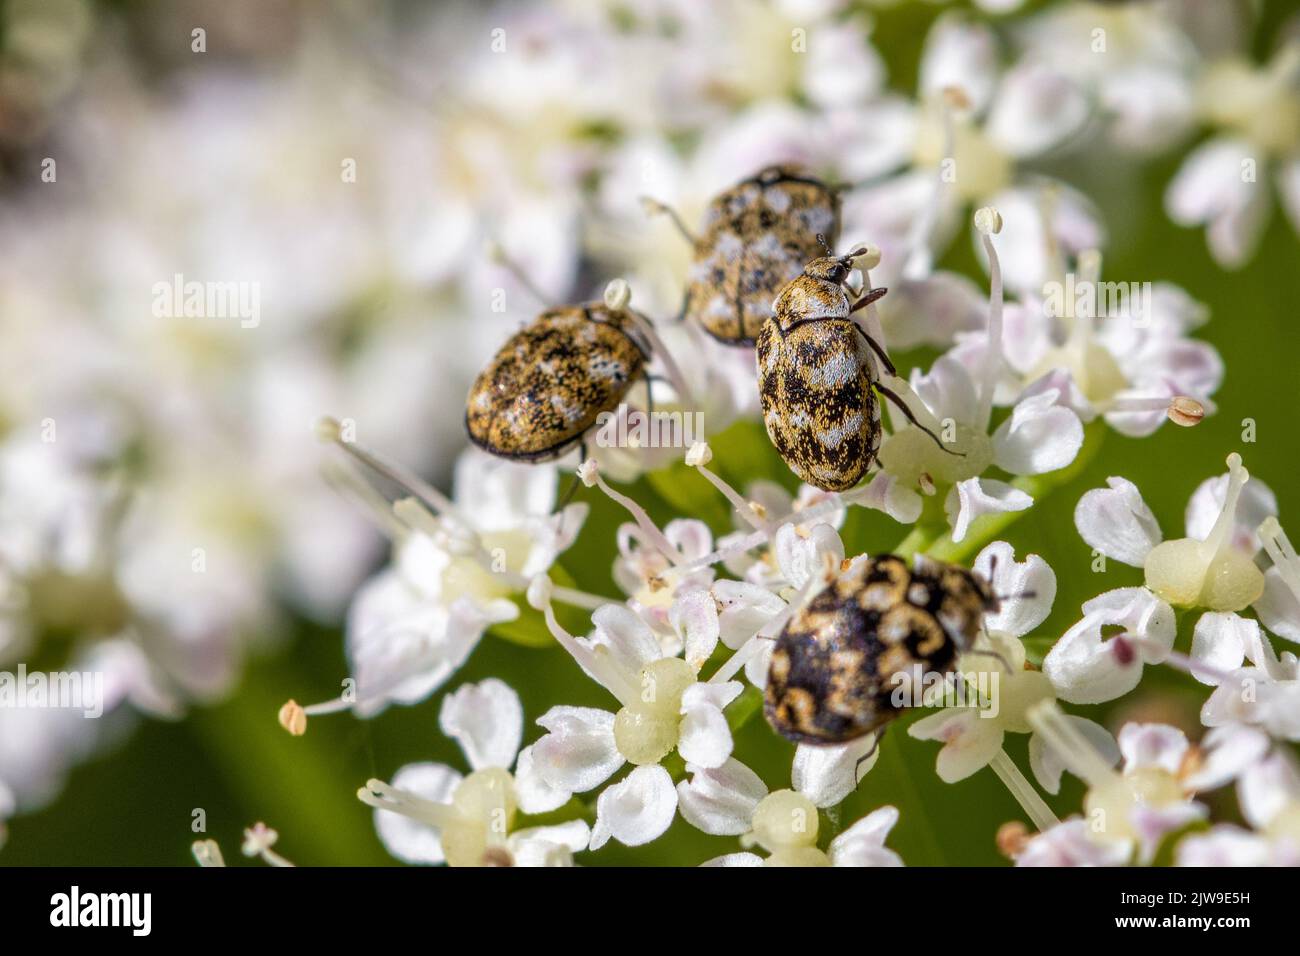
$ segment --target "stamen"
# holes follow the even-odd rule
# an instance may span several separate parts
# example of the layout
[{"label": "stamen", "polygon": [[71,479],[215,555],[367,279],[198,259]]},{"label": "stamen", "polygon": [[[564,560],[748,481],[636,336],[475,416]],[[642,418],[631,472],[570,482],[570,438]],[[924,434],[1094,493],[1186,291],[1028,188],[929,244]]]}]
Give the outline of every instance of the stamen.
[{"label": "stamen", "polygon": [[259,857],[270,866],[291,868],[295,865],[271,849],[278,840],[278,832],[259,822],[244,830],[244,842],[240,850],[247,857]]},{"label": "stamen", "polygon": [[942,126],[942,152],[935,178],[935,188],[929,201],[914,222],[907,239],[908,257],[904,265],[903,274],[909,278],[922,278],[932,272],[933,264],[932,235],[945,203],[945,197],[949,184],[945,175],[945,161],[955,158],[956,143],[954,114],[957,109],[969,109],[970,101],[961,88],[953,86],[944,89],[939,98]]},{"label": "stamen", "polygon": [[1202,421],[1206,414],[1204,405],[1195,398],[1184,395],[1176,395],[1171,398],[1163,396],[1131,396],[1095,403],[1103,412],[1133,412],[1137,413],[1157,411],[1164,411],[1171,422],[1184,427],[1191,427]]},{"label": "stamen", "polygon": [[629,683],[620,669],[600,647],[592,649],[581,643],[558,622],[551,601],[553,586],[549,578],[543,574],[534,578],[527,591],[529,605],[543,613],[549,631],[556,640],[575,660],[625,706],[630,706],[639,699],[636,689]]},{"label": "stamen", "polygon": [[1279,523],[1276,517],[1269,516],[1258,527],[1257,532],[1263,546],[1279,573],[1283,581],[1298,601],[1300,601],[1300,558]]},{"label": "stamen", "polygon": [[1027,720],[1048,746],[1052,748],[1068,769],[1091,787],[1098,787],[1114,782],[1118,776],[1090,743],[1070,722],[1053,699],[1047,698],[1031,706],[1026,713]]},{"label": "stamen", "polygon": [[200,867],[222,867],[226,865],[219,846],[215,840],[211,839],[196,840],[191,847],[192,854]]},{"label": "stamen", "polygon": [[991,416],[993,397],[1003,357],[1002,343],[1003,337],[1003,291],[1000,264],[991,237],[1001,231],[1002,221],[1000,214],[992,207],[984,207],[977,211],[974,218],[988,262],[990,275],[990,302],[987,347],[983,358],[979,397],[980,419],[987,426]]},{"label": "stamen", "polygon": [[748,501],[726,481],[706,467],[712,456],[711,447],[705,442],[695,442],[688,451],[686,457],[686,464],[695,468],[701,474],[719,491],[724,495],[746,522],[756,529],[762,528],[764,524],[754,505]]},{"label": "stamen", "polygon": [[405,467],[382,456],[353,441],[344,439],[341,425],[336,419],[327,416],[319,420],[316,429],[319,440],[334,444],[355,459],[425,503],[438,515],[455,517],[468,528],[471,524],[457,513],[454,503],[442,493]]},{"label": "stamen", "polygon": [[632,296],[630,287],[624,278],[616,278],[607,285],[604,294],[604,300],[607,307],[613,311],[625,313],[637,329],[649,342],[651,354],[662,361],[667,378],[677,393],[678,403],[692,409],[695,405],[693,394],[672,355],[658,335],[652,323],[644,316],[628,307]]},{"label": "stamen", "polygon": [[358,799],[374,808],[397,813],[441,830],[457,822],[457,813],[451,805],[435,802],[406,791],[391,786],[382,780],[371,778],[357,792]]},{"label": "stamen", "polygon": [[[882,255],[878,247],[867,245],[865,253],[857,258],[856,267],[861,270],[865,290],[874,288],[869,271],[879,265]],[[865,307],[866,332],[883,350],[887,351],[882,325],[876,304],[872,302]],[[876,357],[872,356],[874,362]]]},{"label": "stamen", "polygon": [[326,483],[343,497],[351,501],[391,541],[400,541],[406,535],[407,527],[395,519],[389,502],[350,468],[331,462],[322,466],[321,473]]},{"label": "stamen", "polygon": [[1004,749],[1000,749],[994,756],[989,765],[1019,804],[1036,828],[1041,832],[1059,823],[1059,820],[1041,796],[1006,753]]},{"label": "stamen", "polygon": [[683,557],[654,523],[642,507],[630,498],[612,489],[600,475],[598,465],[594,459],[588,459],[578,468],[578,475],[586,487],[597,487],[608,497],[627,510],[648,541],[676,567],[684,563]]},{"label": "stamen", "polygon": [[307,730],[307,715],[305,709],[295,701],[290,698],[281,708],[278,715],[279,724],[293,736],[302,736]]}]

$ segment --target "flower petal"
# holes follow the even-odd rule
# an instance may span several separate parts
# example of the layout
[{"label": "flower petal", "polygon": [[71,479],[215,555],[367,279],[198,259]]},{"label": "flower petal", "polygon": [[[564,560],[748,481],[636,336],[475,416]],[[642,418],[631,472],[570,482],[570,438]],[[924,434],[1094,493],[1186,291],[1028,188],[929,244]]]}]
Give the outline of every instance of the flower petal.
[{"label": "flower petal", "polygon": [[[1038,734],[1034,732],[1029,739],[1029,754],[1031,769],[1041,786],[1051,794],[1059,793],[1061,775],[1066,768],[1057,751],[1046,744]],[[1103,727],[1095,722],[1076,715],[1064,715],[1102,757],[1110,767],[1120,762],[1120,750],[1113,736]]]},{"label": "flower petal", "polygon": [[716,582],[712,588],[712,596],[721,608],[718,618],[720,637],[723,644],[733,650],[738,649],[786,607],[785,602],[771,591],[756,584],[728,579]]},{"label": "flower petal", "polygon": [[919,493],[904,484],[901,480],[885,471],[879,471],[871,479],[865,487],[855,493],[855,500],[861,505],[881,511],[900,523],[911,524],[919,520],[922,511],[923,501]]},{"label": "flower petal", "polygon": [[532,746],[534,766],[545,782],[551,787],[572,792],[584,792],[599,786],[623,765],[624,759],[617,749],[613,731],[615,715],[599,709],[557,705],[536,720],[538,724],[549,731]]},{"label": "flower petal", "polygon": [[1220,683],[1220,674],[1234,672],[1243,665],[1247,648],[1259,640],[1259,627],[1256,621],[1243,618],[1234,613],[1206,612],[1198,619],[1194,629],[1191,656],[1195,661],[1208,665],[1206,671],[1192,667],[1192,675],[1200,682],[1213,686]]},{"label": "flower petal", "polygon": [[1268,569],[1265,573],[1265,586],[1263,595],[1254,603],[1254,608],[1259,618],[1270,631],[1290,641],[1300,642],[1300,600],[1283,579],[1280,571],[1276,566]]},{"label": "flower petal", "polygon": [[639,846],[651,842],[667,831],[676,813],[678,798],[669,773],[658,764],[636,767],[625,779],[606,788],[597,800],[597,819],[590,838],[590,849],[597,850],[612,838],[628,846]]},{"label": "flower petal", "polygon": [[1131,722],[1121,728],[1117,741],[1124,761],[1124,773],[1145,769],[1159,769],[1175,776],[1181,768],[1189,747],[1185,734],[1177,728],[1162,724],[1142,724]]},{"label": "flower petal", "polygon": [[[380,839],[391,855],[405,862],[419,864],[439,864],[445,861],[438,829],[391,810],[375,809],[374,814],[375,826]],[[453,792],[462,779],[462,774],[447,766],[439,763],[419,763],[403,766],[392,778],[390,786],[436,803],[450,803]]]},{"label": "flower petal", "polygon": [[687,662],[698,671],[710,657],[719,642],[720,628],[718,608],[710,591],[702,588],[679,590],[669,610],[669,620],[682,642]]},{"label": "flower petal", "polygon": [[[801,744],[796,747],[791,774],[794,789],[805,795],[817,806],[823,808],[837,805],[856,789],[860,780],[875,764],[879,756],[876,734],[870,734],[845,744],[833,746],[815,746]],[[861,759],[874,748],[875,752],[867,759]]]},{"label": "flower petal", "polygon": [[714,835],[740,835],[749,831],[754,810],[768,792],[767,787],[753,770],[732,757],[717,768],[706,768],[689,765],[690,779],[677,784],[680,813],[688,823],[706,833]]},{"label": "flower petal", "polygon": [[952,540],[957,543],[964,539],[972,523],[983,515],[1027,510],[1033,504],[1033,500],[1027,493],[1008,484],[994,479],[971,478],[957,483],[949,494],[945,504],[945,510],[952,525]]},{"label": "flower petal", "polygon": [[1107,489],[1093,489],[1084,494],[1075,509],[1074,520],[1076,527],[1084,541],[1105,556],[1134,567],[1142,567],[1149,551],[1163,540],[1158,523],[1135,485],[1124,478],[1110,476]]},{"label": "flower petal", "polygon": [[918,85],[920,91],[928,97],[942,94],[946,88],[957,87],[969,101],[974,112],[981,113],[991,97],[996,79],[998,54],[996,38],[992,30],[984,24],[970,21],[960,15],[950,14],[937,19],[926,37],[922,54]]},{"label": "flower petal", "polygon": [[979,710],[962,708],[949,708],[923,718],[909,726],[907,734],[917,739],[942,741],[944,745],[939,752],[936,765],[938,776],[947,783],[954,783],[970,776],[987,765],[1001,749],[1004,736],[1000,721],[981,718]]},{"label": "flower petal", "polygon": [[556,825],[523,829],[509,835],[508,844],[515,866],[524,867],[573,866],[572,854],[586,849],[590,839],[591,830],[585,820],[571,820]]},{"label": "flower petal", "polygon": [[465,684],[445,697],[440,710],[439,723],[444,734],[456,740],[465,754],[471,768],[476,771],[492,767],[507,769],[513,766],[522,739],[523,727],[523,708],[517,693],[500,679],[490,678],[476,684]]},{"label": "flower petal", "polygon": [[1058,393],[1050,390],[1022,399],[1013,409],[1011,416],[1002,423],[992,437],[996,465],[1016,475],[1035,475],[1062,469],[1073,461],[1083,445],[1083,425],[1075,412],[1057,403]]},{"label": "flower petal", "polygon": [[1028,61],[1015,66],[1004,75],[986,122],[987,132],[1009,156],[1023,158],[1038,155],[1054,147],[1079,130],[1089,116],[1091,108],[1085,93],[1074,80],[1044,62]]},{"label": "flower petal", "polygon": [[972,567],[989,581],[993,593],[999,597],[999,610],[985,615],[984,621],[987,631],[1007,634],[1019,638],[1033,631],[1049,616],[1057,589],[1056,575],[1043,558],[1032,553],[1022,562],[1016,562],[1014,548],[1005,541],[995,541],[984,548],[975,559]]},{"label": "flower petal", "polygon": [[828,524],[816,524],[800,533],[800,529],[789,523],[779,527],[774,539],[773,550],[782,573],[789,584],[797,588],[803,587],[812,576],[820,574],[827,567],[838,568],[845,555],[844,547],[836,530]]},{"label": "flower petal", "polygon": [[569,791],[554,787],[545,780],[535,764],[532,745],[522,749],[518,756],[514,778],[515,789],[519,807],[525,814],[537,814],[546,813],[558,809],[569,801],[572,795]]},{"label": "flower petal", "polygon": [[[725,715],[719,707],[707,701],[692,701],[688,703],[684,694],[682,708],[682,718],[679,725],[677,751],[688,762],[702,767],[713,768],[723,765],[731,754],[733,743],[731,732]],[[743,689],[739,682],[732,682],[737,689]]]},{"label": "flower petal", "polygon": [[[1114,699],[1132,690],[1140,679],[1144,663],[1158,663],[1172,647],[1176,629],[1173,609],[1144,588],[1123,588],[1104,593],[1083,605],[1084,617],[1060,638],[1044,658],[1043,669],[1060,698],[1073,703],[1099,703]],[[1103,638],[1103,627],[1123,627],[1125,634],[1112,638]]]},{"label": "flower petal", "polygon": [[899,818],[899,811],[894,806],[883,806],[859,820],[847,830],[833,839],[827,850],[834,866],[859,867],[898,867],[903,865],[901,858],[894,852],[884,847],[884,841]]}]

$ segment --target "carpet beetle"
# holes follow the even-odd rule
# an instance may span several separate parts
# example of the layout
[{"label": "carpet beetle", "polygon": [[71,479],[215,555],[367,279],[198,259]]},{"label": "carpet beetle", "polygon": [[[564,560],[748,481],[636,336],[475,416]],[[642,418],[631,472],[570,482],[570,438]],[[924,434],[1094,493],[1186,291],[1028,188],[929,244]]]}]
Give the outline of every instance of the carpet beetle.
[{"label": "carpet beetle", "polygon": [[556,458],[581,441],[602,412],[614,412],[636,380],[644,376],[651,349],[640,337],[634,316],[627,308],[594,301],[586,304],[548,309],[510,338],[473,383],[468,396],[465,419],[470,441],[487,452],[510,460],[537,462]]},{"label": "carpet beetle", "polygon": [[[683,317],[696,322],[712,337],[729,345],[752,346],[766,319],[772,315],[772,302],[781,288],[801,272],[805,263],[819,253],[819,233],[834,242],[840,227],[840,189],[823,182],[796,165],[770,165],[715,197],[708,205],[698,235],[692,235],[673,213],[674,222],[694,247]],[[666,207],[651,202],[653,209],[670,212]]]},{"label": "carpet beetle", "polygon": [[882,733],[887,724],[902,713],[893,697],[900,681],[909,679],[919,664],[921,674],[952,672],[961,654],[970,650],[979,634],[984,613],[997,611],[1000,601],[981,574],[919,555],[913,568],[896,554],[856,560],[788,622],[777,640],[770,663],[765,696],[765,715],[776,732],[796,742],[817,745],[841,744],[871,733]]}]

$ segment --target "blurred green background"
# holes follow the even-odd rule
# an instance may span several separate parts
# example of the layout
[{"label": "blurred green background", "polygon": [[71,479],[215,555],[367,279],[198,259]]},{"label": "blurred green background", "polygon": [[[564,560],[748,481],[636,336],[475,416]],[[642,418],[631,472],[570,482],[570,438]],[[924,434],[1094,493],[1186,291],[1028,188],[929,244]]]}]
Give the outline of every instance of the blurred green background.
[{"label": "blurred green background", "polygon": [[[0,865],[113,864],[190,864],[191,814],[200,807],[229,864],[245,863],[237,851],[243,827],[260,820],[280,831],[279,852],[300,865],[393,863],[374,834],[371,813],[354,795],[369,776],[386,777],[409,761],[440,760],[464,769],[462,755],[436,727],[441,694],[415,707],[396,707],[365,723],[344,715],[313,720],[305,737],[291,739],[276,723],[276,710],[289,697],[305,702],[334,697],[346,670],[341,633],[300,622],[283,635],[274,655],[254,659],[235,696],[221,706],[197,709],[180,723],[145,722],[126,744],[75,770],[63,794],[43,812],[14,819]],[[1096,199],[1110,234],[1104,276],[1115,281],[1173,281],[1210,307],[1212,320],[1197,334],[1219,348],[1228,370],[1215,415],[1191,430],[1165,426],[1154,437],[1137,442],[1108,432],[1099,456],[1085,471],[1011,527],[1007,537],[1020,555],[1035,551],[1048,557],[1060,582],[1054,613],[1038,634],[1057,635],[1077,619],[1080,603],[1102,590],[1140,582],[1141,572],[1112,562],[1103,576],[1090,572],[1090,551],[1073,528],[1072,511],[1081,493],[1117,473],[1137,482],[1167,534],[1181,531],[1187,498],[1202,479],[1223,473],[1225,455],[1234,450],[1278,495],[1283,523],[1300,535],[1300,456],[1296,452],[1297,368],[1295,327],[1300,296],[1300,244],[1277,210],[1257,256],[1241,271],[1224,272],[1209,258],[1202,233],[1172,226],[1160,206],[1163,189],[1181,160],[1177,154],[1120,176],[1086,163],[1043,167]],[[950,787],[934,777],[935,743],[911,740],[899,726],[886,736],[879,762],[842,809],[846,823],[881,804],[894,803],[903,815],[888,841],[909,865],[1004,864],[992,842],[998,826],[1021,812],[990,770]],[[607,707],[611,703],[559,648],[530,649],[489,634],[449,685],[500,676],[521,693],[528,722],[526,743],[540,734],[531,721],[554,703]],[[1196,713],[1207,691],[1188,677],[1167,669],[1149,669],[1140,692],[1106,707],[1078,709],[1112,728],[1133,716],[1168,721],[1198,736]],[[633,850],[614,843],[578,859],[584,864],[695,863],[739,848],[736,839],[704,836],[678,818],[665,839]],[[924,3],[879,10],[874,40],[889,62],[891,86],[911,90],[924,31],[943,8]],[[612,529],[623,515],[583,491],[593,510],[577,545],[563,556],[563,566],[582,588],[616,596],[610,577]],[[737,735],[736,754],[775,787],[788,780],[791,749],[756,716]],[[733,433],[727,438],[765,455],[752,461],[727,454],[728,439],[714,445],[717,469],[738,486],[763,476],[795,485],[766,442]],[[858,511],[844,530],[849,553],[889,549],[905,532],[880,513]],[[703,517],[720,533],[732,527],[720,500],[692,473],[677,481],[683,494],[713,505]],[[644,479],[630,491],[660,521],[680,514]],[[1269,3],[1256,38],[1262,54],[1275,28],[1298,4]],[[968,242],[958,239],[942,264],[970,275],[981,276]],[[1081,792],[1077,781],[1068,777],[1061,795],[1048,801],[1062,816],[1078,810]],[[1008,751],[1026,771],[1025,737],[1010,737]],[[1244,418],[1257,422],[1257,442],[1242,443]],[[1178,647],[1188,649],[1191,621],[1183,621]],[[895,355],[902,369],[930,356]]]}]

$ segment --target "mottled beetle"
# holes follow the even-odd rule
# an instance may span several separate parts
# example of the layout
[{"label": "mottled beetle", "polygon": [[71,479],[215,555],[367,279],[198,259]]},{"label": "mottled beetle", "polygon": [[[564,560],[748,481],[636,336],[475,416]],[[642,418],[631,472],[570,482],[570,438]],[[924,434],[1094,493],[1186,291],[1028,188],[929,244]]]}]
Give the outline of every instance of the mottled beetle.
[{"label": "mottled beetle", "polygon": [[510,338],[477,378],[468,395],[465,422],[472,443],[492,454],[517,461],[538,462],[556,458],[580,442],[602,412],[614,412],[634,383],[645,374],[651,353],[624,298],[623,302],[596,302],[548,309]]},{"label": "mottled beetle", "polygon": [[874,732],[878,735],[901,713],[895,694],[900,682],[933,673],[946,674],[953,670],[961,654],[970,651],[980,631],[983,614],[997,611],[1000,601],[981,574],[920,556],[912,569],[896,554],[856,560],[784,626],[771,657],[765,696],[765,716],[778,733],[796,742],[817,745],[841,744]]},{"label": "mottled beetle", "polygon": [[875,391],[894,401],[904,414],[943,448],[940,439],[918,422],[902,399],[879,382],[868,349],[874,351],[888,375],[896,372],[882,348],[852,318],[852,313],[886,294],[883,288],[871,290],[851,305],[844,288],[856,258],[867,252],[858,248],[844,257],[828,255],[809,261],[801,273],[784,287],[774,303],[774,316],[763,325],[756,351],[760,399],[767,434],[786,463],[804,481],[826,491],[844,491],[859,483],[875,459],[881,440],[880,406]]},{"label": "mottled beetle", "polygon": [[715,339],[730,345],[752,346],[766,319],[772,315],[772,302],[782,286],[801,273],[804,264],[819,252],[821,235],[835,242],[840,226],[840,187],[828,185],[795,165],[775,165],[764,168],[714,198],[707,207],[699,234],[692,235],[675,213],[660,204],[648,200],[652,209],[668,212],[694,249],[683,313],[685,318],[696,322]]}]

